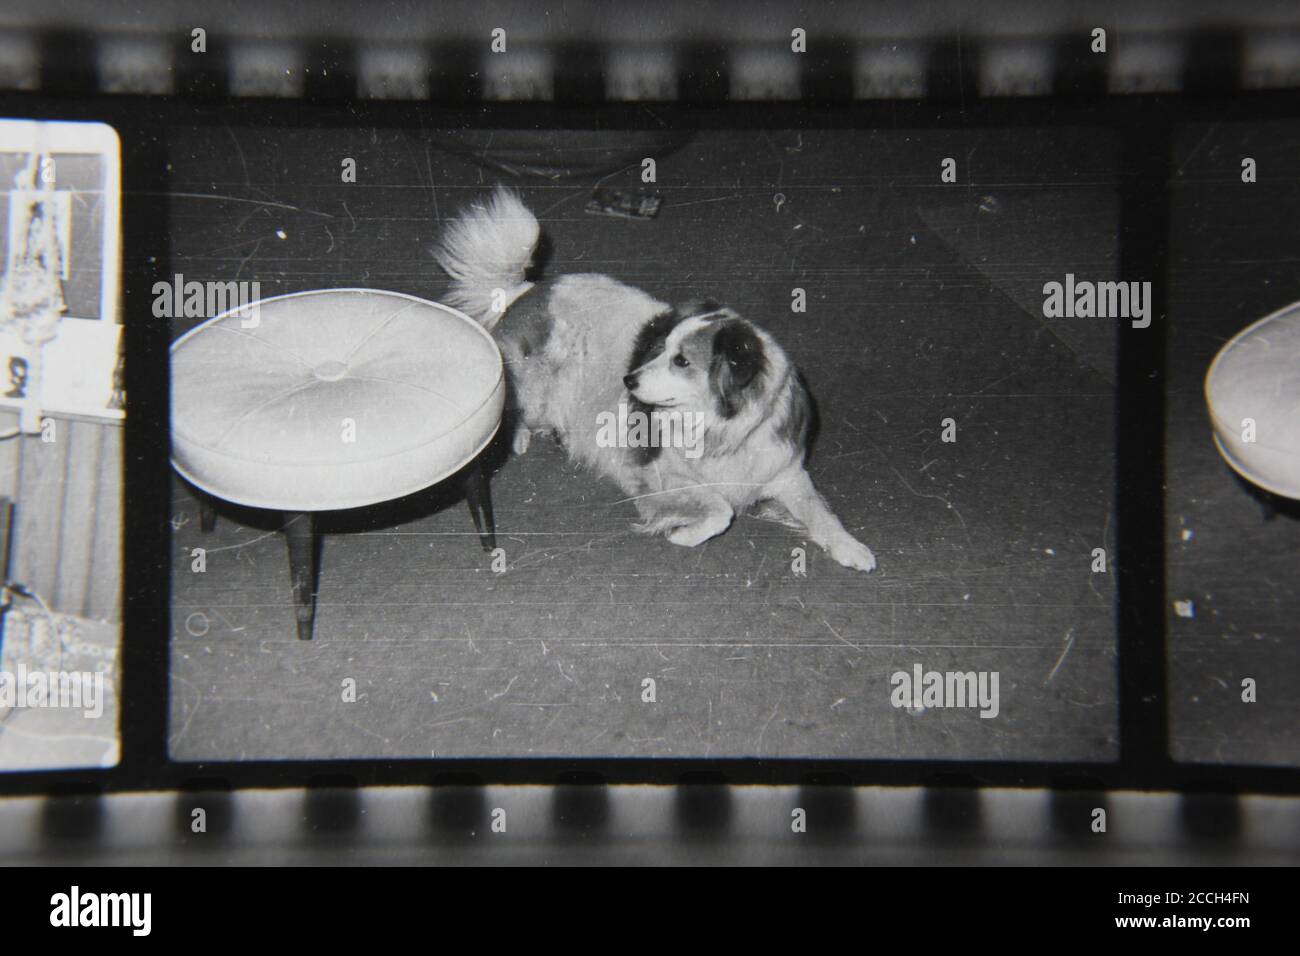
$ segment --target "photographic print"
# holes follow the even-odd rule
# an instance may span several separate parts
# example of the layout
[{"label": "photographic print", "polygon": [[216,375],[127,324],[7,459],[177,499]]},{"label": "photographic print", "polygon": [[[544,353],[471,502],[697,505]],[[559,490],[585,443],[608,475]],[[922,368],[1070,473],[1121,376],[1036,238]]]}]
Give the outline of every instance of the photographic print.
[{"label": "photographic print", "polygon": [[1293,685],[1300,676],[1297,616],[1300,609],[1300,291],[1295,266],[1300,247],[1292,222],[1300,209],[1300,184],[1292,177],[1258,179],[1258,169],[1285,165],[1300,141],[1300,124],[1291,121],[1188,125],[1176,139],[1173,161],[1177,174],[1171,190],[1171,323],[1167,349],[1170,389],[1167,405],[1167,646],[1171,751],[1176,760],[1198,763],[1294,766],[1300,763],[1300,722]]},{"label": "photographic print", "polygon": [[120,160],[117,133],[105,124],[0,120],[0,222],[5,223],[0,284],[0,501],[0,566],[5,567],[0,645],[0,771],[115,765],[119,753],[118,714],[122,554],[122,424],[125,406],[120,349]]},{"label": "photographic print", "polygon": [[178,760],[449,756],[806,757],[1111,761],[1117,756],[1114,485],[1116,334],[1150,320],[1150,290],[1117,288],[1117,146],[1103,130],[299,130],[183,127],[172,130],[171,269],[156,285],[155,307],[172,326],[173,503],[171,756]]}]

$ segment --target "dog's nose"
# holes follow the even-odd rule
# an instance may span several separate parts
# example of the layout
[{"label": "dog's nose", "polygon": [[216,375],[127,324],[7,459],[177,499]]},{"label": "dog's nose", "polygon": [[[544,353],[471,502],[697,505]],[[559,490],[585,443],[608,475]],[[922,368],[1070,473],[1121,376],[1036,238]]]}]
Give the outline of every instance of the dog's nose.
[{"label": "dog's nose", "polygon": [[628,374],[623,377],[623,382],[626,388],[631,391],[636,389],[638,382],[638,378],[636,374]]}]

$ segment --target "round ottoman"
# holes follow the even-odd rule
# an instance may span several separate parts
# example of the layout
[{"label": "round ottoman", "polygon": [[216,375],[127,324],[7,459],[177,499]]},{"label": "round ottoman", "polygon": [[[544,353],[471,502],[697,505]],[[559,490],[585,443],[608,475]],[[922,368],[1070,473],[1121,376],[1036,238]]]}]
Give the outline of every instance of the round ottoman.
[{"label": "round ottoman", "polygon": [[1272,493],[1300,500],[1300,303],[1294,303],[1256,322],[1229,341],[1217,354],[1205,378],[1205,392],[1217,447],[1231,468],[1248,481]]},{"label": "round ottoman", "polygon": [[[172,346],[172,461],[178,472],[200,491],[237,504],[285,512],[300,638],[310,638],[314,613],[315,545],[312,512],[354,508],[402,497],[463,471],[472,516],[487,549],[494,547],[488,486],[475,461],[499,428],[505,392],[504,370],[497,346],[479,324],[452,308],[407,295],[368,289],[336,289],[280,295],[224,312],[181,337]],[[211,529],[213,512],[205,506],[203,528]]]}]

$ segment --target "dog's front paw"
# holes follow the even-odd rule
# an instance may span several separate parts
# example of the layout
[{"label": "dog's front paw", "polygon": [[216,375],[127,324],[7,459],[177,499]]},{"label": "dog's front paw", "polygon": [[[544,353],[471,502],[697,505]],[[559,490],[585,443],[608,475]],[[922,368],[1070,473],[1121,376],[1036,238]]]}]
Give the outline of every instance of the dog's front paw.
[{"label": "dog's front paw", "polygon": [[827,548],[829,555],[838,563],[846,567],[869,573],[875,569],[877,562],[871,550],[854,538],[846,536],[843,540],[838,541]]},{"label": "dog's front paw", "polygon": [[695,547],[724,532],[731,525],[732,514],[718,514],[692,524],[682,525],[672,529],[667,535],[668,540],[675,544],[687,547]]},{"label": "dog's front paw", "polygon": [[512,450],[517,455],[522,455],[526,453],[531,443],[531,430],[525,427],[521,426],[515,430],[512,443]]},{"label": "dog's front paw", "polygon": [[717,535],[720,531],[701,524],[695,524],[677,527],[667,534],[668,541],[678,545],[688,547],[695,547]]}]

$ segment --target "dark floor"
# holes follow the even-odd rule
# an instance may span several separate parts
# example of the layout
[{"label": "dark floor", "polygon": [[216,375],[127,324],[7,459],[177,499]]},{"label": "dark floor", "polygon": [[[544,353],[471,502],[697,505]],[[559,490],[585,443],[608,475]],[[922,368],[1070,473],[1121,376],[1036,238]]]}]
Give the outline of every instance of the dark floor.
[{"label": "dark floor", "polygon": [[[705,133],[657,164],[666,205],[655,222],[633,223],[582,214],[597,175],[543,184],[517,180],[552,241],[548,272],[606,271],[670,301],[709,294],[770,329],[807,373],[824,419],[810,472],[846,525],[876,551],[880,570],[868,577],[836,566],[813,548],[806,578],[791,573],[791,549],[806,543],[781,527],[742,517],[726,535],[692,551],[630,533],[633,510],[613,487],[573,470],[549,441],[500,466],[492,484],[508,572],[494,575],[462,503],[418,501],[352,516],[325,540],[315,642],[295,640],[284,547],[269,517],[229,511],[209,538],[206,574],[190,573],[189,549],[200,545],[194,498],[176,482],[172,753],[179,759],[441,755],[802,756],[1109,760],[1117,755],[1116,655],[1113,575],[1090,573],[1094,547],[1113,549],[1113,325],[1095,322],[1047,324],[1041,314],[1041,284],[1066,273],[1113,276],[1116,229],[1114,146],[1096,131]],[[212,131],[172,136],[177,193],[172,205],[172,268],[191,278],[262,280],[262,294],[361,284],[436,298],[444,285],[426,253],[442,218],[502,176],[430,146],[419,133]],[[1000,672],[1001,715],[933,709],[916,714],[891,707],[889,674],[913,668]],[[940,159],[958,158],[963,185],[939,184]],[[358,158],[358,183],[337,183],[343,156]],[[808,313],[790,313],[791,288],[807,289]],[[957,443],[940,442],[941,421],[957,420]],[[641,702],[642,679],[657,681],[657,703]],[[360,700],[342,703],[341,683],[354,677]],[[604,185],[634,185],[639,165]]]},{"label": "dark floor", "polygon": [[[1222,345],[1252,322],[1300,298],[1300,181],[1295,174],[1295,157],[1300,147],[1300,123],[1202,125],[1188,129],[1177,142],[1172,208],[1171,280],[1167,418],[1168,645],[1171,748],[1175,758],[1200,763],[1300,765],[1300,526],[1300,521],[1282,516],[1265,522],[1261,508],[1226,466],[1213,445],[1202,389],[1206,368]],[[1261,175],[1254,185],[1241,183],[1241,160],[1253,156]],[[1242,682],[1248,676],[1258,683],[1258,703],[1242,703]]]}]

